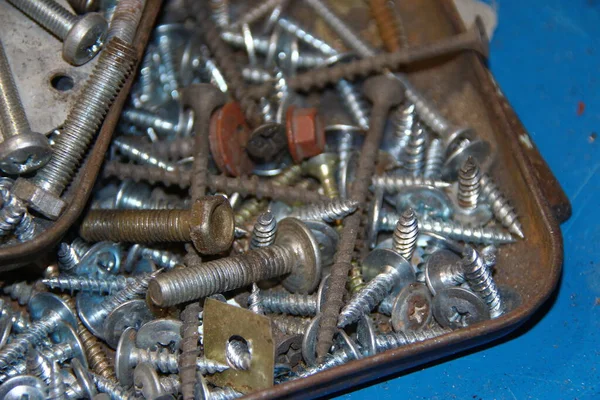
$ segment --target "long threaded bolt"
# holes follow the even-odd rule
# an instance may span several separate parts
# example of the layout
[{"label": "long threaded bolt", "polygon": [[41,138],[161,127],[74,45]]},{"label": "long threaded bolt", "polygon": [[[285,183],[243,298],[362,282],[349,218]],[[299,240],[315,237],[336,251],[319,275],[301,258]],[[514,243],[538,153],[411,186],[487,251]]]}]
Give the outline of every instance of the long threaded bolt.
[{"label": "long threaded bolt", "polygon": [[128,158],[141,164],[154,166],[169,171],[173,171],[177,168],[175,164],[159,158],[151,153],[140,148],[126,138],[122,137],[113,139],[112,144],[120,153]]},{"label": "long threaded bolt", "polygon": [[492,318],[496,318],[504,313],[504,306],[498,289],[492,276],[491,269],[486,267],[484,260],[476,250],[469,246],[465,246],[463,253],[463,265],[465,278],[470,288],[482,298],[488,306]]},{"label": "long threaded bolt", "polygon": [[344,218],[357,210],[358,206],[358,202],[354,200],[343,200],[338,198],[328,202],[304,206],[295,208],[290,214],[289,216],[304,220],[321,220],[327,222],[335,222]]},{"label": "long threaded bolt", "polygon": [[410,174],[417,176],[422,175],[423,166],[424,166],[427,143],[427,134],[425,129],[417,123],[414,127],[412,132],[404,149],[403,159],[402,160],[404,169]]},{"label": "long threaded bolt", "polygon": [[269,210],[259,216],[253,230],[250,245],[250,249],[255,249],[272,245],[275,241],[275,237],[277,232],[277,222],[273,214]]},{"label": "long threaded bolt", "polygon": [[387,350],[394,349],[410,344],[434,338],[451,332],[451,330],[435,326],[431,327],[431,328],[418,331],[394,332],[395,333],[381,334],[376,336],[376,346],[377,352],[382,352]]},{"label": "long threaded bolt", "polygon": [[199,323],[199,316],[201,308],[198,302],[193,302],[185,307],[181,314],[182,323],[181,330],[182,339],[180,343],[181,352],[178,363],[179,369],[179,375],[181,383],[181,392],[184,400],[194,400],[195,396],[196,374],[196,360],[200,353],[200,349],[198,345],[199,339],[198,327]]},{"label": "long threaded bolt", "polygon": [[[359,319],[362,315],[370,313],[390,292],[393,288],[402,278],[402,273],[398,269],[391,266],[385,266],[382,272],[366,284],[364,288],[353,296],[346,306],[342,309],[338,323],[339,327],[343,327],[352,323]],[[416,216],[413,210],[410,209],[401,214],[395,229],[393,239],[393,249],[401,255],[406,260],[410,261],[416,247],[416,243],[419,233]]]},{"label": "long threaded bolt", "polygon": [[0,41],[0,140],[0,169],[9,174],[19,174],[33,171],[47,163],[52,155],[51,149],[45,136],[32,131],[25,113],[2,42]]},{"label": "long threaded bolt", "polygon": [[131,284],[136,279],[119,275],[117,276],[93,279],[87,277],[65,276],[61,276],[42,280],[42,283],[53,289],[57,289],[70,292],[79,291],[96,294],[111,293],[124,289],[127,285]]},{"label": "long threaded bolt", "polygon": [[426,152],[425,159],[425,163],[423,169],[423,177],[431,179],[440,179],[442,174],[442,169],[445,159],[445,150],[442,141],[438,138],[434,138],[430,142]]},{"label": "long threaded bolt", "polygon": [[481,171],[475,160],[471,157],[469,157],[462,166],[459,171],[458,178],[458,192],[457,197],[459,206],[466,210],[473,210],[477,208],[480,202],[481,188]]},{"label": "long threaded bolt", "polygon": [[90,13],[80,16],[73,14],[53,0],[9,0],[10,3],[61,40],[63,41],[63,58],[68,62],[74,65],[82,65],[89,61],[99,52],[105,38],[107,27],[106,21],[100,14]]},{"label": "long threaded bolt", "polygon": [[402,191],[403,189],[421,186],[432,186],[441,189],[450,187],[451,183],[419,176],[401,175],[389,175],[385,174],[383,175],[379,175],[372,178],[372,183],[374,188],[383,188],[386,193],[396,193]]},{"label": "long threaded bolt", "polygon": [[260,302],[265,312],[279,314],[285,314],[299,316],[313,316],[317,314],[318,303],[318,298],[316,294],[309,295],[307,294],[294,294],[281,290],[270,290],[268,291],[262,291],[259,296]]},{"label": "long threaded bolt", "polygon": [[[501,229],[491,227],[489,228],[466,225],[458,222],[432,219],[419,219],[419,229],[423,232],[430,232],[443,235],[451,239],[473,243],[496,244],[507,244],[516,242],[514,237]],[[393,231],[399,218],[398,213],[382,210],[378,229],[382,231]]]},{"label": "long threaded bolt", "polygon": [[507,200],[493,181],[491,177],[486,174],[482,174],[480,182],[481,188],[481,195],[490,205],[493,213],[500,223],[512,233],[520,238],[524,238],[524,235],[521,223],[519,221],[516,213]]},{"label": "long threaded bolt", "polygon": [[229,248],[233,240],[234,233],[233,218],[233,212],[229,203],[223,196],[208,196],[198,199],[189,210],[91,210],[84,219],[81,228],[81,235],[85,240],[94,241],[110,240],[116,242],[152,243],[167,242],[185,242],[192,241],[198,251],[205,254],[216,254]]},{"label": "long threaded bolt", "polygon": [[[40,195],[34,189],[32,198],[31,188],[22,187],[24,200],[33,208],[50,218],[57,219],[66,205],[59,197],[70,182],[94,137],[98,131],[110,107],[133,69],[136,57],[136,53],[133,48],[118,38],[114,38],[107,45],[102,52],[93,71],[76,99],[64,123],[62,132],[56,139],[53,147],[54,151],[51,159],[36,175],[28,184],[33,185],[57,202],[63,202],[49,210],[45,204],[38,203]],[[19,180],[15,184],[15,195],[22,197],[16,190]],[[44,203],[50,202],[42,195]]]}]

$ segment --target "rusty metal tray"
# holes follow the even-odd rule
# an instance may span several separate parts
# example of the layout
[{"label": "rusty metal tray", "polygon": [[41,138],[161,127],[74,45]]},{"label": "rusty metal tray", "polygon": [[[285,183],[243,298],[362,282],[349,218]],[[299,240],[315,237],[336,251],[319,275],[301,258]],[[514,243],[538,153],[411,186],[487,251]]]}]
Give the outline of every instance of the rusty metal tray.
[{"label": "rusty metal tray", "polygon": [[[491,142],[497,154],[495,163],[490,172],[517,210],[522,221],[526,239],[500,249],[495,277],[500,285],[508,285],[517,291],[521,299],[520,305],[500,318],[480,323],[440,337],[388,351],[325,371],[310,377],[289,382],[248,395],[247,399],[291,398],[321,397],[346,389],[496,340],[516,329],[534,314],[555,290],[560,278],[563,254],[562,237],[558,224],[570,216],[569,201],[510,106],[498,88],[483,62],[475,54],[462,54],[434,63],[423,64],[408,72],[416,86],[424,91],[451,120],[463,122],[475,128],[479,134]],[[464,26],[451,0],[420,0],[411,2],[396,1],[411,45],[427,43],[464,30]],[[356,9],[348,9],[346,21],[352,21],[361,33],[371,40],[373,30],[365,26],[368,12],[364,1],[355,1]]]},{"label": "rusty metal tray", "polygon": [[[46,230],[32,241],[10,245],[0,248],[0,273],[26,264],[34,260],[57,244],[66,232],[78,218],[83,210],[90,195],[101,167],[115,127],[135,76],[135,73],[130,76],[121,92],[111,107],[93,147],[87,156],[65,197],[68,204],[64,212],[59,219],[49,225]],[[147,0],[145,8],[134,41],[134,46],[137,52],[138,62],[141,59],[157,16],[161,8],[162,0]]]}]

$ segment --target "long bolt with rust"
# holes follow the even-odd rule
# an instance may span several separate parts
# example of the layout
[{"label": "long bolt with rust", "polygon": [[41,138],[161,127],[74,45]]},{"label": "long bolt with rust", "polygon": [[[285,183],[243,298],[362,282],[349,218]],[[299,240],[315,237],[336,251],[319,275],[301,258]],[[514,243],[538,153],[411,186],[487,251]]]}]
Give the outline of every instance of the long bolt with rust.
[{"label": "long bolt with rust", "polygon": [[94,242],[106,240],[117,242],[151,243],[166,242],[183,242],[192,241],[196,249],[203,254],[216,254],[226,250],[231,246],[234,236],[234,224],[233,211],[228,201],[222,196],[208,196],[198,199],[189,210],[92,210],[85,217],[81,227],[81,236],[86,240]]},{"label": "long bolt with rust", "polygon": [[[373,104],[370,121],[370,128],[365,139],[359,158],[355,181],[351,188],[350,199],[357,201],[362,205],[366,200],[370,181],[370,177],[374,175],[378,151],[389,111],[393,107],[401,103],[404,99],[402,87],[396,80],[383,76],[376,76],[365,81],[363,88],[366,96]],[[325,356],[331,347],[334,335],[337,329],[338,316],[343,304],[342,298],[344,294],[355,246],[360,228],[361,214],[357,212],[344,219],[337,250],[331,272],[329,287],[326,291],[317,343],[317,353],[321,359]]]}]

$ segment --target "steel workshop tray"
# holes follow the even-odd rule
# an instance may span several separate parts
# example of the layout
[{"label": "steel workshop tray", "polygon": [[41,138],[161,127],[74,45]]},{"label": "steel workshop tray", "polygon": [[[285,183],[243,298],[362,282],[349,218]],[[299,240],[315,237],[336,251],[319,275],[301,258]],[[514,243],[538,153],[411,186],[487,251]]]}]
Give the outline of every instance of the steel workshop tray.
[{"label": "steel workshop tray", "polygon": [[[450,120],[472,126],[484,138],[490,142],[496,153],[496,162],[489,171],[516,209],[522,222],[526,239],[500,248],[495,276],[499,284],[513,287],[522,298],[519,306],[499,318],[483,322],[436,338],[391,350],[328,370],[307,378],[292,381],[246,396],[247,399],[259,399],[324,396],[346,389],[493,341],[513,331],[530,318],[555,290],[560,278],[563,254],[562,237],[558,224],[571,216],[569,201],[510,106],[498,88],[483,62],[475,55],[466,53],[432,63],[422,64],[408,72],[414,84],[432,100]],[[464,26],[451,0],[420,0],[415,2],[396,1],[411,45],[427,43],[464,30]],[[379,45],[374,26],[367,26],[368,8],[363,0],[343,2],[347,18],[364,37]]]}]

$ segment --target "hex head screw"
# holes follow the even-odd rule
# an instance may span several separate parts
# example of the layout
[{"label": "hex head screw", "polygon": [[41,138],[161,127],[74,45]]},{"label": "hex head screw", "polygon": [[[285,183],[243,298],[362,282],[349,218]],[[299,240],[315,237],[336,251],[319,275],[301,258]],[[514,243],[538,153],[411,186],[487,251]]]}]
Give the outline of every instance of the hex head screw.
[{"label": "hex head screw", "polygon": [[132,70],[135,63],[136,53],[132,47],[118,38],[113,38],[103,50],[93,71],[79,95],[75,100],[64,123],[62,132],[56,140],[51,160],[30,180],[18,179],[13,187],[14,194],[26,202],[29,206],[51,219],[57,219],[66,205],[60,196],[75,174],[88,148],[101,125],[106,114]]},{"label": "hex head screw", "polygon": [[72,65],[83,65],[93,58],[100,50],[107,32],[107,22],[100,14],[90,13],[80,16],[71,13],[53,0],[9,0],[10,3],[61,40],[63,41],[63,58]]},{"label": "hex head screw", "polygon": [[44,135],[32,131],[26,116],[10,67],[4,48],[0,41],[0,145],[0,169],[9,174],[20,174],[34,171],[47,163],[52,155],[52,151],[48,142]]}]

